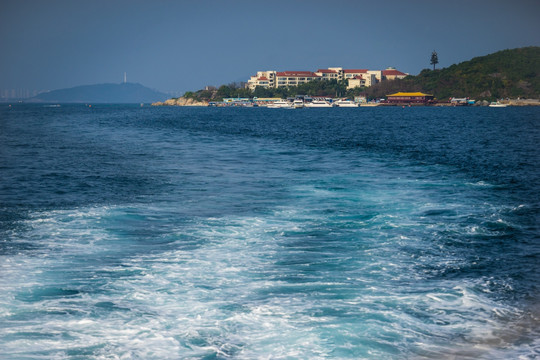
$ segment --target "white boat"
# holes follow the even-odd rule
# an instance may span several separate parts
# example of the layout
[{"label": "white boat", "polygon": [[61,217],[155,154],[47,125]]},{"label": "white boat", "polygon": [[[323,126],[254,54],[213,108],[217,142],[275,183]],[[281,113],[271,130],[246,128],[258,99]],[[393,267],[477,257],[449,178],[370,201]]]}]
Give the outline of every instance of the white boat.
[{"label": "white boat", "polygon": [[309,102],[304,105],[305,107],[310,108],[330,108],[334,106],[326,100],[314,100],[311,102]]},{"label": "white boat", "polygon": [[284,100],[281,100],[268,104],[267,108],[293,108],[292,104]]},{"label": "white boat", "polygon": [[376,103],[371,102],[367,103],[363,103],[359,105],[362,107],[376,107],[380,105],[380,103]]},{"label": "white boat", "polygon": [[498,102],[491,102],[489,106],[490,107],[505,107],[509,106],[507,104],[503,104],[497,101]]},{"label": "white boat", "polygon": [[354,102],[350,100],[339,100],[334,103],[337,107],[358,107],[359,105],[359,104]]},{"label": "white boat", "polygon": [[293,106],[295,109],[302,108],[304,107],[304,103],[303,100],[299,99],[295,99],[293,102]]}]

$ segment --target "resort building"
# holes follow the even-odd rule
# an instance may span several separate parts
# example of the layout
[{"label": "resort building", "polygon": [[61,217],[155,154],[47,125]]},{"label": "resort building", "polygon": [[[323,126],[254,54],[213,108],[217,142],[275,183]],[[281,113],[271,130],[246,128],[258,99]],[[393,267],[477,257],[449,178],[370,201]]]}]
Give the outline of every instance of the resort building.
[{"label": "resort building", "polygon": [[284,72],[277,72],[276,76],[277,80],[277,84],[275,87],[279,88],[280,87],[297,86],[311,81],[321,79],[318,75],[310,71],[286,71]]},{"label": "resort building", "polygon": [[358,87],[366,87],[366,79],[364,79],[362,75],[358,75],[353,78],[349,78],[348,81],[347,89],[350,89]]},{"label": "resort building", "polygon": [[387,95],[386,103],[401,104],[405,104],[420,103],[425,104],[433,101],[434,97],[433,95],[419,92],[398,92],[398,93]]},{"label": "resort building", "polygon": [[340,74],[341,68],[330,68],[328,69],[320,69],[315,72],[315,74],[319,76],[321,80],[340,80]]},{"label": "resort building", "polygon": [[385,70],[382,71],[382,78],[385,80],[389,80],[402,79],[404,78],[409,74],[399,71],[392,67],[390,67]]},{"label": "resort building", "polygon": [[340,67],[332,67],[327,69],[319,69],[315,72],[307,71],[286,71],[282,72],[270,71],[259,71],[256,76],[252,76],[248,81],[246,87],[254,91],[256,87],[269,88],[275,88],[293,86],[297,86],[315,80],[347,80],[348,84],[347,89],[358,87],[369,87],[381,81],[389,80],[401,79],[409,75],[390,67],[385,70],[351,69],[344,69]]},{"label": "resort building", "polygon": [[265,88],[275,88],[276,86],[275,77],[276,79],[276,71],[259,71],[256,76],[252,76],[247,82],[247,86],[250,90],[254,90],[258,86]]},{"label": "resort building", "polygon": [[361,77],[366,74],[367,74],[368,70],[366,69],[345,69],[347,70],[343,70],[344,75],[344,79],[352,79],[356,77]]},{"label": "resort building", "polygon": [[347,89],[350,89],[358,87],[369,87],[373,85],[378,82],[378,81],[375,74],[365,73],[366,74],[358,75],[353,76],[355,77],[349,78],[347,80],[348,82]]}]

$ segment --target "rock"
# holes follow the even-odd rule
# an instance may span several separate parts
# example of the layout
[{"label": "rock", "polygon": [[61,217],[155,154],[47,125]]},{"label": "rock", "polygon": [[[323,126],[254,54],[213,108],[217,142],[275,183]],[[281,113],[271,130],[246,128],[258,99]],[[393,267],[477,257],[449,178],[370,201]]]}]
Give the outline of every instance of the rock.
[{"label": "rock", "polygon": [[157,102],[151,104],[154,106],[208,106],[208,102],[204,101],[198,101],[192,98],[188,98],[180,97],[178,98],[173,98],[169,99],[164,102]]},{"label": "rock", "polygon": [[482,97],[491,97],[491,91],[489,90],[487,90],[479,94],[481,98]]}]

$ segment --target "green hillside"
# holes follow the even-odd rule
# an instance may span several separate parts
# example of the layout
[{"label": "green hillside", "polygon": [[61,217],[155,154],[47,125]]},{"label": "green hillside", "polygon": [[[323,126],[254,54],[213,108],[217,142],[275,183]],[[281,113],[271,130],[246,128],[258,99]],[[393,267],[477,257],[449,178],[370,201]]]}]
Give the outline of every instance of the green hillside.
[{"label": "green hillside", "polygon": [[139,103],[159,101],[166,99],[167,95],[150,89],[140,84],[134,83],[122,83],[120,84],[105,84],[87,85],[64,89],[55,90],[37,95],[37,96],[28,100],[28,102],[44,102],[67,103],[83,103],[87,102],[100,103]]},{"label": "green hillside", "polygon": [[369,99],[384,98],[389,94],[401,91],[419,91],[432,94],[442,102],[451,97],[469,97],[476,100],[493,100],[503,98],[519,98],[540,99],[540,47],[526,47],[501,51],[469,60],[446,68],[434,70],[426,69],[416,76],[409,76],[401,80],[383,81],[371,87],[365,88],[346,89],[348,82],[335,80],[325,81],[314,81],[297,86],[284,88],[266,88],[258,87],[253,91],[236,84],[223,85],[215,90],[200,90],[196,92],[187,92],[183,97],[199,101],[219,101],[227,97],[278,97],[283,98],[300,94],[315,96],[344,97],[352,98],[359,95],[367,95]]},{"label": "green hillside", "polygon": [[505,50],[479,57],[439,70],[423,70],[418,76],[411,76],[399,81],[391,81],[383,82],[367,90],[369,97],[382,97],[393,92],[402,91],[421,91],[434,94],[437,99],[444,100],[450,97],[469,97],[477,99],[518,98],[540,98],[540,82],[539,78],[540,66],[540,47],[526,47],[517,49]]}]

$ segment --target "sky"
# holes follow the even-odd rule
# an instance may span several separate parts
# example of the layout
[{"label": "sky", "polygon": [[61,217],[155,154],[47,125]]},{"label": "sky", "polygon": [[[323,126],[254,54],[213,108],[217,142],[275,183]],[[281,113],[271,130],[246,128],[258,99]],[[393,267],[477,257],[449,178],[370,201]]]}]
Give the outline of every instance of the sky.
[{"label": "sky", "polygon": [[392,66],[404,72],[415,75],[425,68],[429,68],[432,50],[438,53],[440,68],[505,49],[540,45],[540,0],[451,0],[319,1],[275,0],[271,1],[217,0],[0,0],[0,89],[23,88],[37,90],[51,90],[82,85],[122,82],[126,71],[128,82],[135,82],[160,91],[176,93],[247,80],[258,71],[314,70],[331,67],[379,70]]}]

